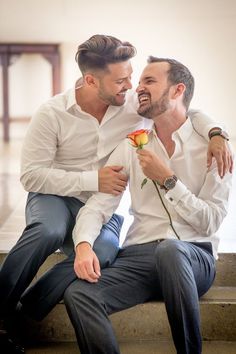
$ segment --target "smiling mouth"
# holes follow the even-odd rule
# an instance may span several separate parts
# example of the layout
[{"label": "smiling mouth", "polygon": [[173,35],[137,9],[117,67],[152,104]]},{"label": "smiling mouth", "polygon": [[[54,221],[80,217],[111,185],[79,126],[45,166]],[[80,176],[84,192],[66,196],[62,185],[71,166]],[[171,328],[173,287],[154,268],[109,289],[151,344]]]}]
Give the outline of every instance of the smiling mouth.
[{"label": "smiling mouth", "polygon": [[138,97],[139,102],[140,106],[150,101],[150,99],[149,95],[145,94],[140,94]]},{"label": "smiling mouth", "polygon": [[126,91],[124,91],[117,94],[119,96],[125,97],[126,93]]}]

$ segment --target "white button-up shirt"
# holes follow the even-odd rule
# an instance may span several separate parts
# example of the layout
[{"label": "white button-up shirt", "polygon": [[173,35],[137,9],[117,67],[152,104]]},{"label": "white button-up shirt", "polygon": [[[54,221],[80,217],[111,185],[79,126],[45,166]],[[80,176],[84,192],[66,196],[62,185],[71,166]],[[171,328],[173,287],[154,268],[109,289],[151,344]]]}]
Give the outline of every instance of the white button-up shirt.
[{"label": "white button-up shirt", "polygon": [[126,103],[122,106],[109,106],[100,124],[97,119],[82,110],[77,104],[75,98],[75,90],[73,89],[61,94],[57,95],[41,106],[32,118],[23,146],[21,164],[21,181],[26,190],[48,194],[52,194],[77,197],[84,202],[90,197],[93,191],[98,191],[98,169],[104,166],[110,154],[121,141],[123,140],[130,130],[136,129],[142,125],[144,120],[137,114],[136,107],[136,100],[134,95],[128,93]]},{"label": "white button-up shirt", "polygon": [[[215,258],[217,255],[218,240],[215,234],[226,215],[230,190],[233,176],[228,172],[222,180],[219,176],[215,162],[208,171],[207,166],[207,141],[194,130],[191,122],[188,118],[185,123],[172,136],[175,143],[175,150],[173,155],[169,157],[163,145],[153,129],[149,136],[149,141],[145,148],[155,151],[158,155],[174,172],[178,178],[176,186],[168,192],[160,189],[163,200],[171,216],[173,225],[181,240],[199,242],[203,241],[212,243]],[[129,185],[131,196],[131,204],[130,213],[134,216],[134,220],[127,233],[123,246],[128,246],[134,244],[141,244],[163,238],[177,238],[170,226],[168,216],[161,203],[152,181],[148,180],[147,184],[141,189],[141,183],[145,177],[138,161],[136,151],[126,138],[111,155],[108,164],[124,165],[124,172],[129,176]],[[83,241],[93,244],[103,224],[107,222],[117,207],[121,198],[102,193],[96,193],[79,212],[76,225],[73,232],[73,237],[75,245]]]},{"label": "white button-up shirt", "polygon": [[[71,196],[79,198],[82,202],[86,202],[93,192],[98,191],[98,169],[104,166],[111,153],[129,132],[139,128],[144,125],[148,126],[151,122],[137,115],[137,96],[132,90],[127,93],[126,103],[121,106],[109,106],[100,124],[97,119],[85,112],[77,105],[75,97],[75,88],[55,96],[39,108],[32,118],[23,146],[21,164],[21,181],[25,189],[30,192],[37,192],[45,194],[54,194],[62,196]],[[206,115],[193,110],[191,117],[194,121],[195,129],[207,139],[208,131],[216,125]]]}]

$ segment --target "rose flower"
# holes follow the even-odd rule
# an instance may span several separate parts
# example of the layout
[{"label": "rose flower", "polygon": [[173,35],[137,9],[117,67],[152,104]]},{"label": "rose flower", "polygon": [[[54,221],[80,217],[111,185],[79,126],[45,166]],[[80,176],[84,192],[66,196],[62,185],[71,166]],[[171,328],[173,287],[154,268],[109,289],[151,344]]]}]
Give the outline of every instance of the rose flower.
[{"label": "rose flower", "polygon": [[144,144],[145,146],[148,142],[148,138],[149,130],[145,129],[139,129],[141,130],[137,130],[127,135],[127,137],[130,141],[132,145],[133,146],[139,149],[142,149]]}]

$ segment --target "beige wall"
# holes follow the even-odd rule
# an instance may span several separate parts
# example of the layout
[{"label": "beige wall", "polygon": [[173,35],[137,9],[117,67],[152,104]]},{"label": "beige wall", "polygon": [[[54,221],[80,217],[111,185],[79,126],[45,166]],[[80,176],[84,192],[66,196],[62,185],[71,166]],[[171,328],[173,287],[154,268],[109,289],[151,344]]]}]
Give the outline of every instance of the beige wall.
[{"label": "beige wall", "polygon": [[[52,42],[61,43],[62,69],[62,79],[63,89],[70,88],[78,74],[78,70],[74,61],[74,56],[77,45],[95,33],[104,33],[113,35],[131,42],[137,47],[138,55],[133,61],[134,72],[133,81],[136,86],[139,75],[148,55],[152,54],[157,56],[172,57],[181,61],[190,68],[196,79],[196,89],[192,107],[200,108],[219,121],[225,123],[232,137],[236,139],[236,121],[234,105],[236,97],[235,89],[236,77],[236,0],[148,0],[144,1],[124,0],[115,1],[109,0],[92,1],[70,0],[0,0],[0,42]],[[13,116],[29,115],[50,95],[49,64],[37,56],[24,56],[11,67],[10,77],[11,95],[10,110]],[[3,106],[0,100],[0,113]]]}]

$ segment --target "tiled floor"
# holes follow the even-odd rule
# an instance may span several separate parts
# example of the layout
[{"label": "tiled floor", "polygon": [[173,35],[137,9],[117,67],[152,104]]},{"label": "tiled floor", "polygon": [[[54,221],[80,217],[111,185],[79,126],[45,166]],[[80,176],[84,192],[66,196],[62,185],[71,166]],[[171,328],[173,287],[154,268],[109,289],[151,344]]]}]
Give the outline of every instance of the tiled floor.
[{"label": "tiled floor", "polygon": [[[1,137],[2,127],[0,124],[0,208],[0,252],[7,252],[15,243],[19,237],[24,227],[24,207],[27,193],[23,189],[19,181],[20,152],[22,144],[22,139],[25,133],[27,126],[25,123],[16,123],[11,125],[11,139],[10,143],[6,144],[3,143]],[[230,204],[229,212],[222,225],[219,231],[219,233],[221,240],[219,248],[219,252],[236,252],[236,220],[235,216],[236,204],[236,170],[234,176],[234,184]],[[119,212],[123,214],[126,213],[125,223],[122,232],[121,239],[123,239],[132,219],[127,213],[129,203],[129,199],[127,195],[125,195],[119,208]]]}]

